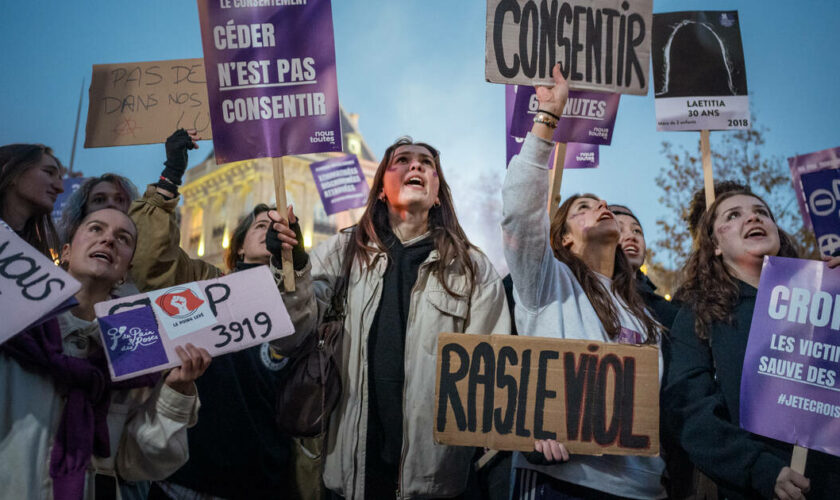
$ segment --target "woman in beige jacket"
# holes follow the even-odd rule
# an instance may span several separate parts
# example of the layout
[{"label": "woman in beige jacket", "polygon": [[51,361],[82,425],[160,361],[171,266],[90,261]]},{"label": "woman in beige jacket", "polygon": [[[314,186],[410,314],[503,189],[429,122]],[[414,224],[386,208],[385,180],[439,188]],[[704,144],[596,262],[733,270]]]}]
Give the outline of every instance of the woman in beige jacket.
[{"label": "woman in beige jacket", "polygon": [[[296,300],[287,302],[288,309],[302,308],[306,314],[293,314],[296,330],[312,332],[323,318],[341,276],[349,272],[341,363],[343,395],[331,417],[327,439],[324,478],[326,486],[340,496],[351,498],[378,498],[453,497],[464,492],[474,449],[436,444],[433,438],[433,422],[437,336],[442,332],[509,334],[510,322],[502,281],[485,255],[468,241],[455,215],[451,194],[442,172],[438,152],[431,146],[404,137],[388,148],[375,175],[367,207],[357,226],[346,230],[317,246],[306,265],[296,270]],[[276,238],[299,254],[303,249],[284,220],[273,225],[267,241]],[[273,267],[281,262],[277,255],[272,260]],[[279,220],[278,212],[270,212],[275,222]]]},{"label": "woman in beige jacket", "polygon": [[187,349],[176,348],[183,364],[163,376],[143,377],[113,384],[108,374],[93,304],[109,299],[114,286],[126,276],[136,244],[136,227],[126,215],[112,208],[90,213],[72,233],[71,242],[62,247],[61,258],[69,273],[83,285],[75,297],[78,303],[74,308],[10,339],[0,350],[0,400],[3,410],[0,417],[0,498],[93,498],[97,493],[119,498],[118,480],[134,481],[164,478],[187,461],[187,427],[195,423],[199,404],[193,381],[203,373],[210,361],[210,354],[187,343]]}]

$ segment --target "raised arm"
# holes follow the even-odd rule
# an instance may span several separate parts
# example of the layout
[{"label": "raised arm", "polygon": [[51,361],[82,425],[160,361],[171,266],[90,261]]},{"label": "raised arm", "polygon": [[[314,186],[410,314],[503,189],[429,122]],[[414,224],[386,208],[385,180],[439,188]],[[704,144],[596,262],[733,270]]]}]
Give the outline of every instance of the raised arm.
[{"label": "raised arm", "polygon": [[182,129],[174,133],[166,142],[167,160],[160,180],[155,184],[149,185],[144,195],[133,203],[128,211],[137,228],[138,250],[133,257],[131,273],[136,284],[141,291],[148,291],[193,281],[213,278],[222,275],[221,270],[207,263],[197,259],[191,259],[180,246],[180,230],[175,217],[175,211],[179,201],[177,189],[187,165],[187,149],[197,148],[196,136],[187,132]]},{"label": "raised arm", "polygon": [[[547,164],[553,145],[552,138],[554,127],[548,126],[552,121],[549,115],[545,123],[535,123],[530,134],[526,138],[520,153],[513,158],[507,172],[503,188],[503,216],[502,225],[505,255],[517,295],[519,305],[526,310],[536,311],[556,299],[553,295],[557,288],[554,282],[557,277],[556,267],[560,264],[554,258],[550,245],[550,222],[546,208],[548,196],[548,185],[549,173]],[[537,87],[537,97],[540,103],[540,109],[557,116],[561,116],[568,94],[568,85],[556,64],[553,74],[556,83],[554,87]]]}]

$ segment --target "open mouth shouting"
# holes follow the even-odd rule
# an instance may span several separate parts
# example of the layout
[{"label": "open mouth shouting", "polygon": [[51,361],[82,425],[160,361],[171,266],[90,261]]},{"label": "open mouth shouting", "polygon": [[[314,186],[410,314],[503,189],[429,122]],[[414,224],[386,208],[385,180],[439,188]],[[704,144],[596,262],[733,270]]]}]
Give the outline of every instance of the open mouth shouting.
[{"label": "open mouth shouting", "polygon": [[93,252],[88,255],[88,257],[93,259],[102,261],[109,264],[113,264],[113,255],[109,252],[103,250],[99,250]]},{"label": "open mouth shouting", "polygon": [[414,187],[425,188],[426,183],[422,176],[416,174],[408,177],[404,183],[404,185]]},{"label": "open mouth shouting", "polygon": [[767,237],[767,231],[763,227],[757,226],[758,227],[753,227],[748,230],[744,235],[744,239],[757,239]]}]

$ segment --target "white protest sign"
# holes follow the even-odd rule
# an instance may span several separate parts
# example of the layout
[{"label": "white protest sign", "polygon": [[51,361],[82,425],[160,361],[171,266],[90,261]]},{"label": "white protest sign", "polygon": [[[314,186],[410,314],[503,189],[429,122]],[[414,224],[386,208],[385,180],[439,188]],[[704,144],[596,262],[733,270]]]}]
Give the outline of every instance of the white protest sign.
[{"label": "white protest sign", "polygon": [[558,61],[572,89],[641,95],[647,94],[651,46],[652,0],[487,0],[485,52],[485,78],[489,82],[528,85],[553,85],[551,70]]},{"label": "white protest sign", "polygon": [[80,283],[12,231],[0,223],[0,319],[0,344],[40,320],[54,315],[61,311],[61,306],[81,288]]},{"label": "white protest sign", "polygon": [[213,356],[236,351],[293,334],[294,329],[272,275],[265,265],[219,278],[179,285],[151,292],[99,303],[95,307],[112,379],[117,381],[181,365],[174,348],[189,343],[206,349]]}]

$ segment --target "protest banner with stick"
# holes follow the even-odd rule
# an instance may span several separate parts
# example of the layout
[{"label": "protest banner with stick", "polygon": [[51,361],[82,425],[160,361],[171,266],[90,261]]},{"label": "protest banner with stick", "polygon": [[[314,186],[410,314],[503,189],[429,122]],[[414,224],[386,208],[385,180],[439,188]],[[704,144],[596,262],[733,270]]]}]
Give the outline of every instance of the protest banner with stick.
[{"label": "protest banner with stick", "polygon": [[552,178],[549,196],[549,208],[548,206],[550,220],[552,220],[559,206],[561,199],[560,191],[564,167],[566,150],[566,143],[558,142],[555,144],[553,170],[551,177]]},{"label": "protest banner with stick", "polygon": [[704,182],[704,187],[706,204],[707,210],[715,200],[715,194],[711,153],[710,142],[710,131],[705,129],[700,131],[700,144]]},{"label": "protest banner with stick", "polygon": [[[198,2],[214,150],[217,164],[260,158],[272,158],[277,209],[285,217],[286,199],[282,156],[290,155],[342,151],[331,4],[329,0],[311,0],[305,5],[280,6],[270,9],[200,1]],[[294,291],[294,273],[290,251],[283,251],[284,286],[287,291]]]}]

